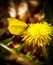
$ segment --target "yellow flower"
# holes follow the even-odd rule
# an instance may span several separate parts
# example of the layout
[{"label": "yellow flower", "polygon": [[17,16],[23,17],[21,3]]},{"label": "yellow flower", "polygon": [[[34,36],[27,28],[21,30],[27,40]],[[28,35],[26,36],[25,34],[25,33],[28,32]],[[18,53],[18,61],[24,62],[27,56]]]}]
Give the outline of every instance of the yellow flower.
[{"label": "yellow flower", "polygon": [[50,39],[51,41],[51,36],[53,36],[53,26],[52,28],[51,24],[49,24],[45,22],[43,23],[35,23],[37,24],[33,23],[35,24],[30,24],[27,30],[23,33],[23,37],[22,41],[25,41],[26,44],[31,45],[31,43],[34,47],[36,45],[41,46],[49,44]]}]

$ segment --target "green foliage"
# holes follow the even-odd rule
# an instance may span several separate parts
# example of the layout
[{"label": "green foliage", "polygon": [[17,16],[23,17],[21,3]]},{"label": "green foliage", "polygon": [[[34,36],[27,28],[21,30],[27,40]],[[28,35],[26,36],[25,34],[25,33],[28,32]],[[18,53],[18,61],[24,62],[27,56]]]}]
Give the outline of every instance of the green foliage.
[{"label": "green foliage", "polygon": [[44,65],[45,63],[37,60],[32,62],[35,64],[33,65]]},{"label": "green foliage", "polygon": [[30,60],[32,56],[33,55],[25,55],[24,57],[27,61],[31,61]]},{"label": "green foliage", "polygon": [[[50,24],[51,22],[53,26],[53,4],[52,0],[45,0],[45,18]],[[48,55],[49,65],[53,65],[53,41],[51,41],[48,47]]]},{"label": "green foliage", "polygon": [[49,64],[52,65],[53,63],[53,41],[51,41],[49,46],[48,49],[48,56]]},{"label": "green foliage", "polygon": [[45,46],[42,47],[42,52],[46,62],[47,62],[48,59],[48,55],[47,50]]},{"label": "green foliage", "polygon": [[17,48],[14,48],[14,49],[16,53],[20,53],[20,52],[24,46],[24,42],[22,45]]},{"label": "green foliage", "polygon": [[1,41],[0,42],[4,43],[6,46],[14,37],[13,35],[12,37],[5,39]]},{"label": "green foliage", "polygon": [[6,50],[2,47],[0,45],[0,58],[4,57],[5,54],[3,53],[6,53]]},{"label": "green foliage", "polygon": [[51,5],[50,6],[50,1],[46,0],[45,3],[45,19],[49,22],[52,20],[53,16],[53,9]]},{"label": "green foliage", "polygon": [[2,36],[3,35],[5,31],[0,31],[0,36]]}]

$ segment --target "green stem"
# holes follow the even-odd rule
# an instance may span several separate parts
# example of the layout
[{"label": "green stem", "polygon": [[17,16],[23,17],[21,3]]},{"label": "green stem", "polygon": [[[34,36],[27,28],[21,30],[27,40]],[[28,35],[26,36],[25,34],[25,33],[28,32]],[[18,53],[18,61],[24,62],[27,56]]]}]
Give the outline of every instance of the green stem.
[{"label": "green stem", "polygon": [[10,52],[11,53],[16,54],[15,51],[14,51],[5,45],[1,43],[0,42],[0,46],[4,48]]},{"label": "green stem", "polygon": [[42,46],[42,52],[45,60],[47,64],[48,65],[48,54],[46,49],[45,46]]}]

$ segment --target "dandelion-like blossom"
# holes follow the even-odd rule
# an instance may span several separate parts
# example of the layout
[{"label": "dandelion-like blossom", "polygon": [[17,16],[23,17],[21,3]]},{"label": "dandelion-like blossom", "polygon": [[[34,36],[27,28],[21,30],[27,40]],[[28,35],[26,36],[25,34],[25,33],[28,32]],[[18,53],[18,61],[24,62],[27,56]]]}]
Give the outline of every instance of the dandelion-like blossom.
[{"label": "dandelion-like blossom", "polygon": [[29,25],[28,29],[23,33],[23,37],[22,41],[25,41],[26,44],[31,45],[31,43],[34,47],[36,45],[41,46],[49,44],[49,43],[51,40],[51,36],[53,36],[53,26],[52,28],[51,24],[49,24],[45,22],[43,23],[38,23],[34,24],[36,23],[32,24],[33,23],[29,24]]}]

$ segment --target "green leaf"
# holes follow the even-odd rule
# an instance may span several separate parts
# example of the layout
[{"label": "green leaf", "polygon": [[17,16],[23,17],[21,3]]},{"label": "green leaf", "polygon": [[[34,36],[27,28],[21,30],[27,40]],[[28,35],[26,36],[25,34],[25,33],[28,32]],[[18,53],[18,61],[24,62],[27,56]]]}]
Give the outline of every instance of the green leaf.
[{"label": "green leaf", "polygon": [[29,61],[30,61],[32,55],[25,55],[24,58]]},{"label": "green leaf", "polygon": [[0,42],[0,46],[7,50],[8,51],[12,53],[15,53],[14,50],[11,49],[5,45],[1,43]]},{"label": "green leaf", "polygon": [[0,31],[0,36],[2,36],[3,35],[5,31]]},{"label": "green leaf", "polygon": [[33,65],[44,65],[45,63],[37,60],[32,62],[35,64]]},{"label": "green leaf", "polygon": [[13,49],[17,52],[15,53],[19,53],[22,49],[24,46],[24,42],[22,45],[17,48]]},{"label": "green leaf", "polygon": [[1,41],[0,42],[4,42],[2,43],[7,44],[14,38],[14,36],[11,37]]},{"label": "green leaf", "polygon": [[6,50],[2,47],[0,45],[0,58],[4,57],[4,53],[6,53]]}]

